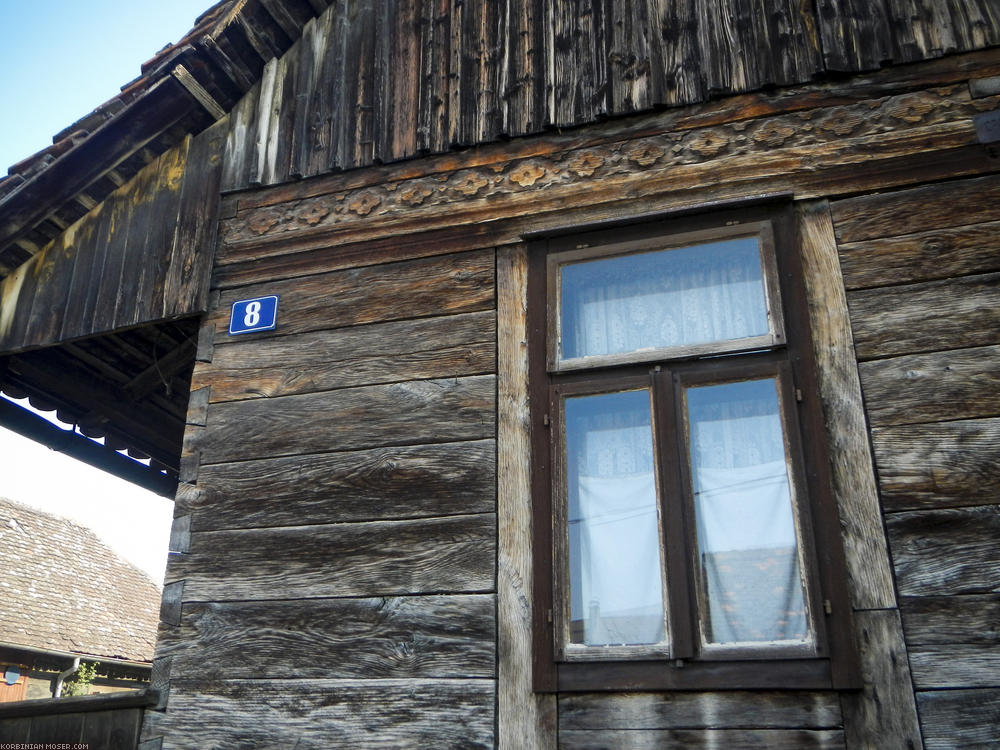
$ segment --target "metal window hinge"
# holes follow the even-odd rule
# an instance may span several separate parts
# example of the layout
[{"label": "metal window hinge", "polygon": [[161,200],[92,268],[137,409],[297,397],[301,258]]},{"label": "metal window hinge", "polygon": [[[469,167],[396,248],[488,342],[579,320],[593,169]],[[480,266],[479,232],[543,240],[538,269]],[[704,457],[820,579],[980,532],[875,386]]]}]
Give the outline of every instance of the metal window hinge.
[{"label": "metal window hinge", "polygon": [[823,605],[824,610],[827,615],[832,615],[832,606],[830,600],[824,598]]}]

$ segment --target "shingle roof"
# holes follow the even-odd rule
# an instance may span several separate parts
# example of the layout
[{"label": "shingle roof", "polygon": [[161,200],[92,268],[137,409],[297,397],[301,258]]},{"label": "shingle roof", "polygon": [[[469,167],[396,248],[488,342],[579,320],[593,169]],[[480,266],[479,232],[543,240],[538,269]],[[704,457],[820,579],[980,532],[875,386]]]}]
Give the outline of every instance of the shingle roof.
[{"label": "shingle roof", "polygon": [[91,531],[68,520],[0,498],[0,642],[33,648],[136,661],[151,661],[157,632],[160,589],[144,573],[120,558]]}]

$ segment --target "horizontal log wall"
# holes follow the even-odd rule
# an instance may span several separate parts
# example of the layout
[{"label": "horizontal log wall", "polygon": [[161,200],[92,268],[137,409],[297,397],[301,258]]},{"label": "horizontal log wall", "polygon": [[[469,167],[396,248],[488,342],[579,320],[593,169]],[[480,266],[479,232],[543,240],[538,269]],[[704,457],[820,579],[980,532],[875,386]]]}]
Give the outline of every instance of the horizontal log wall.
[{"label": "horizontal log wall", "polygon": [[[963,231],[939,236],[948,262],[900,261],[899,269],[925,269],[900,285],[895,274],[877,275],[895,246],[921,247],[907,232],[886,232],[883,246],[863,248],[852,271],[850,240],[836,236],[826,196],[859,195],[882,201],[915,184],[964,185],[957,177],[998,170],[976,139],[972,116],[1000,105],[1000,97],[970,98],[967,78],[1000,75],[1000,54],[986,53],[915,67],[903,77],[887,73],[774,94],[755,95],[454,154],[295,182],[228,196],[223,203],[222,239],[213,272],[214,302],[201,335],[177,509],[177,550],[170,564],[157,669],[170,688],[166,712],[147,721],[146,737],[165,736],[164,748],[238,744],[407,746],[596,747],[889,747],[920,742],[903,628],[911,629],[921,570],[899,576],[906,607],[901,623],[872,474],[849,325],[864,330],[858,293],[884,285],[911,311],[932,296],[923,286],[962,276],[961,288],[988,298],[996,268],[971,246]],[[791,193],[798,199],[806,265],[828,281],[810,287],[818,343],[828,345],[823,397],[833,431],[838,496],[865,691],[843,693],[783,691],[542,696],[530,691],[530,529],[523,382],[514,380],[524,367],[524,233],[696,206],[764,193]],[[967,497],[955,472],[913,479],[911,462],[947,464],[942,441],[930,435],[917,456],[897,459],[897,492],[919,504],[898,506],[898,518],[936,508],[937,493]],[[878,453],[889,430],[925,430],[954,436],[992,458],[993,412],[972,414],[967,419],[909,422],[872,416]],[[971,331],[925,315],[921,326],[964,338],[951,376],[957,404],[976,381],[975,360],[998,345],[980,333],[994,319],[977,308]],[[225,329],[233,300],[280,292],[278,329],[231,339]],[[967,712],[950,727],[927,718],[948,716],[955,701],[930,686],[919,693],[926,738],[985,732]],[[973,533],[970,521],[989,501],[964,501],[943,509],[976,512],[952,523],[966,550],[981,551],[986,532]],[[870,367],[941,352],[908,344],[915,351],[864,357],[861,380],[872,409]],[[837,228],[847,227],[851,199],[832,203]],[[959,463],[968,476],[993,476],[978,458]],[[988,617],[989,593],[961,600]],[[905,553],[907,531],[890,523],[892,543]],[[914,678],[928,673],[918,658],[926,632],[915,639]],[[997,701],[989,686],[966,684],[990,706]],[[894,319],[892,329],[918,343],[921,333]],[[869,347],[897,345],[873,326]],[[927,611],[950,591],[925,592]],[[991,218],[974,221],[976,236],[987,237]],[[877,454],[888,504],[888,463]],[[863,206],[852,219],[859,227],[872,213]],[[883,401],[908,398],[903,387]]]},{"label": "horizontal log wall", "polygon": [[283,56],[268,63],[261,80],[234,109],[223,186],[231,190],[392,161],[562,127],[592,123],[605,117],[702,102],[710,98],[808,82],[824,74],[871,70],[890,62],[900,64],[1000,44],[1000,10],[988,0],[826,0],[814,3],[785,0],[477,0],[336,0],[322,16],[307,24],[301,39]]},{"label": "horizontal log wall", "polygon": [[[171,560],[157,663],[170,674],[168,711],[147,721],[146,736],[166,735],[166,748],[231,746],[488,747],[493,745],[496,660],[495,589],[496,532],[496,352],[495,253],[488,249],[374,265],[360,258],[351,267],[223,290],[203,325],[185,451],[187,462],[177,503],[179,553]],[[232,300],[279,293],[278,327],[271,332],[230,337],[228,319]]]},{"label": "horizontal log wall", "polygon": [[872,433],[886,523],[901,602],[902,620],[926,748],[995,746],[1000,715],[997,697],[1000,642],[995,624],[1000,604],[997,582],[1000,578],[1000,499],[998,495],[1000,418],[1000,236],[997,231],[1000,177],[990,176],[848,199],[834,204],[833,211],[862,382]]}]

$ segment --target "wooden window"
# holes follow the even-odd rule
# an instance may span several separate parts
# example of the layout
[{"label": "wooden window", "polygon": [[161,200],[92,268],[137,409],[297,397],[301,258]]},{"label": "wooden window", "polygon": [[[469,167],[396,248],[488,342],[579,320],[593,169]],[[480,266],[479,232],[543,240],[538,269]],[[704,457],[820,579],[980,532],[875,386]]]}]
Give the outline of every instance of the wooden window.
[{"label": "wooden window", "polygon": [[672,689],[775,687],[845,687],[856,683],[837,517],[830,490],[801,279],[793,227],[783,210],[757,208],[555,236],[533,244],[529,282],[533,443],[537,620],[535,624],[536,686],[539,690]]}]

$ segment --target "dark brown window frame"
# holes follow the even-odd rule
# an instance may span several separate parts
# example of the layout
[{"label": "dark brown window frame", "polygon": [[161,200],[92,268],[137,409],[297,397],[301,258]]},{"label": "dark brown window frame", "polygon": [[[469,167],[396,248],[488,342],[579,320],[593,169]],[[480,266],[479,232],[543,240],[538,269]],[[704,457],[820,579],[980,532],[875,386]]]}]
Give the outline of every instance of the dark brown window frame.
[{"label": "dark brown window frame", "polygon": [[[749,207],[722,206],[613,225],[576,229],[530,240],[528,277],[529,391],[531,404],[533,535],[534,590],[533,653],[534,686],[537,691],[755,689],[853,689],[861,685],[852,625],[838,510],[833,492],[814,362],[796,225],[787,200]],[[790,421],[787,438],[798,457],[793,463],[801,468],[795,481],[804,493],[805,555],[810,559],[811,580],[808,588],[817,642],[816,653],[789,658],[740,654],[739,658],[697,657],[692,640],[699,632],[693,607],[693,587],[688,550],[668,545],[666,565],[674,570],[674,581],[683,576],[688,586],[668,586],[670,619],[687,618],[688,625],[675,632],[674,652],[684,658],[644,657],[629,659],[559,660],[555,628],[560,622],[554,572],[553,487],[555,392],[625,375],[639,383],[645,373],[651,389],[657,378],[703,378],[715,368],[723,370],[722,380],[736,380],[741,366],[736,359],[753,368],[780,368],[789,384],[779,394]],[[597,251],[582,251],[602,258],[599,248],[628,242],[670,244],[670,238],[688,234],[711,237],[713,228],[767,224],[773,232],[772,254],[784,325],[774,346],[744,352],[734,346],[733,357],[718,357],[699,349],[663,358],[644,357],[640,364],[618,358],[594,368],[573,366],[559,370],[548,335],[552,328],[550,256],[583,246]],[[677,503],[662,502],[664,525],[678,523]],[[679,445],[659,445],[659,453],[674,455]],[[677,409],[680,405],[659,399],[656,409]],[[674,414],[659,414],[658,421],[674,423]]]}]

